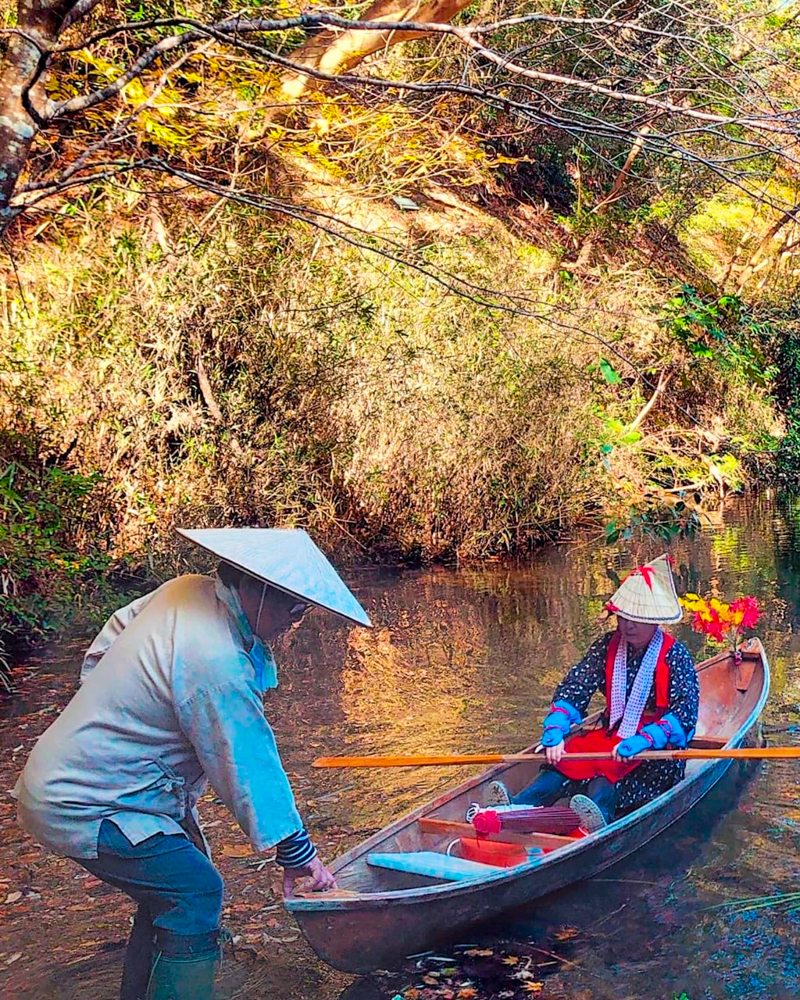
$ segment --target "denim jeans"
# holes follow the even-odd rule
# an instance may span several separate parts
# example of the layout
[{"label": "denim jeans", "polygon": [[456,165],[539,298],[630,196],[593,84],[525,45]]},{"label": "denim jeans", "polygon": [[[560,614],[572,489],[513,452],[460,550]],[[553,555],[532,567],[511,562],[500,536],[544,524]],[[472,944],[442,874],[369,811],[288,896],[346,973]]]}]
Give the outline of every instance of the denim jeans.
[{"label": "denim jeans", "polygon": [[120,889],[136,901],[138,906],[126,953],[121,995],[123,1000],[137,1000],[145,995],[154,955],[158,952],[178,958],[206,955],[217,948],[223,891],[223,879],[208,858],[183,835],[157,834],[134,846],[111,820],[103,820],[98,839],[98,857],[94,859],[74,859],[98,878]]},{"label": "denim jeans", "polygon": [[560,798],[580,793],[586,795],[596,803],[608,822],[613,821],[617,797],[615,785],[603,776],[598,776],[586,781],[578,781],[570,779],[554,769],[542,767],[536,780],[529,786],[513,797],[513,804],[536,806],[550,806],[555,804]]}]

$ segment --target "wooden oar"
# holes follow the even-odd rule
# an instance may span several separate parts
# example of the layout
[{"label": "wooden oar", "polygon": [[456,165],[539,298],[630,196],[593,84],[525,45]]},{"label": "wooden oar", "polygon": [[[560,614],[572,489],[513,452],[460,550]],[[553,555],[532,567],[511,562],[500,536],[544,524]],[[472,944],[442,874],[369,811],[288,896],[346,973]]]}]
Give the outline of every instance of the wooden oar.
[{"label": "wooden oar", "polygon": [[[515,754],[474,754],[427,756],[418,755],[400,756],[327,757],[316,758],[311,765],[316,768],[351,768],[439,766],[513,763],[527,761],[540,761],[545,759],[544,754],[519,753]],[[653,751],[642,752],[629,759],[633,761],[653,760],[725,759],[734,760],[789,759],[800,758],[800,746],[794,747],[717,748]],[[608,752],[583,752],[563,755],[562,760],[569,761],[614,759]]]}]

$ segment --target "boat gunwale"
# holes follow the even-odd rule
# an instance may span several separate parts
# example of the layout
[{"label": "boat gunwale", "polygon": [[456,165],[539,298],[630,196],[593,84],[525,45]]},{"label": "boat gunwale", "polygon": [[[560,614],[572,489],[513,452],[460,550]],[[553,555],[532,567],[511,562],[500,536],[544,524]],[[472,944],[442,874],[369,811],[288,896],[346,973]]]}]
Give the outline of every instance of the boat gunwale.
[{"label": "boat gunwale", "polygon": [[[517,866],[455,882],[373,893],[354,893],[345,897],[291,897],[283,900],[287,911],[297,914],[343,910],[363,910],[386,904],[410,905],[431,897],[463,896],[506,881],[513,881],[571,859],[612,839],[623,831],[663,808],[706,775],[710,769],[720,768],[720,778],[732,761],[712,759],[701,763],[691,775],[638,809],[583,838],[562,846],[544,856]],[[334,874],[368,852],[372,841],[378,843],[417,821],[451,799],[516,765],[504,764],[488,769],[385,827],[351,849],[334,862]],[[763,680],[760,696],[747,718],[725,744],[726,750],[737,747],[757,722],[769,695],[770,683],[770,669],[765,647],[759,638],[755,637],[740,645],[740,649],[747,658],[756,659],[762,664]],[[730,652],[721,652],[698,665],[697,672],[701,672],[732,656]],[[587,717],[582,726],[591,720]],[[531,752],[535,745],[524,752]]]}]

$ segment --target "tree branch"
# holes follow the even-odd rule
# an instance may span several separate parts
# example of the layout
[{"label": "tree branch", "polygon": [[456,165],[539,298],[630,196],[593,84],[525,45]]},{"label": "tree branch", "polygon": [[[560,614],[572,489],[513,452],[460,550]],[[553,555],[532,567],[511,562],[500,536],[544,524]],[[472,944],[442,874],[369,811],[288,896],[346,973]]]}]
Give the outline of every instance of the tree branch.
[{"label": "tree branch", "polygon": [[18,25],[9,41],[5,55],[0,60],[0,168],[0,231],[15,214],[9,203],[28,156],[36,131],[45,123],[30,99],[31,91],[44,73],[52,46],[56,42],[75,0],[42,0],[38,3],[19,0],[17,15]]}]

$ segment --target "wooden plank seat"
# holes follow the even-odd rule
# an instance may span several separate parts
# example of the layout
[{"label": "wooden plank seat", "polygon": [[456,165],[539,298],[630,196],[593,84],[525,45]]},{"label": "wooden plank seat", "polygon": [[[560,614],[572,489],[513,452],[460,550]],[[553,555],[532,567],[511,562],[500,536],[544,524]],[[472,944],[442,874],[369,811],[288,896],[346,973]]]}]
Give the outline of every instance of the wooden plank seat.
[{"label": "wooden plank seat", "polygon": [[689,748],[696,749],[720,749],[726,746],[728,740],[724,737],[705,735],[703,736],[694,738],[688,743]]}]

